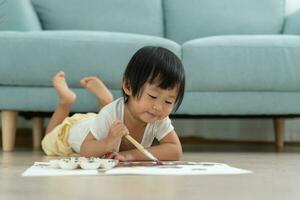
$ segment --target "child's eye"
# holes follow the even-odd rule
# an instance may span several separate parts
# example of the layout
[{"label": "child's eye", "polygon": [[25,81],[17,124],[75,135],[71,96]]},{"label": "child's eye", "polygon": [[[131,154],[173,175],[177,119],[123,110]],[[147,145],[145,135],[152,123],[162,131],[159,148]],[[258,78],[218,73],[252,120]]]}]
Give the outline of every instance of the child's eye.
[{"label": "child's eye", "polygon": [[170,104],[172,104],[174,102],[166,101],[165,102],[165,103]]},{"label": "child's eye", "polygon": [[153,99],[155,99],[158,98],[152,95],[148,94],[150,98],[151,97]]}]

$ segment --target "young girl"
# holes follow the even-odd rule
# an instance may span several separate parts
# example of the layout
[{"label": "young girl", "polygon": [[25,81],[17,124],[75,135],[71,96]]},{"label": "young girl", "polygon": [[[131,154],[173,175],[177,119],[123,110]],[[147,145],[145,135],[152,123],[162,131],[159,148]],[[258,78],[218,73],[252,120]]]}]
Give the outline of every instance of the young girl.
[{"label": "young girl", "polygon": [[[124,74],[122,87],[123,97],[119,98],[114,101],[111,93],[101,81],[95,77],[88,77],[84,78],[80,81],[83,86],[97,97],[102,108],[99,113],[78,114],[68,117],[72,103],[76,100],[76,95],[71,91],[66,83],[64,72],[60,72],[53,77],[53,85],[59,95],[60,101],[50,121],[46,131],[46,135],[42,142],[42,147],[47,155],[69,155],[73,153],[80,153],[81,156],[90,157],[102,157],[118,159],[122,161],[129,160],[148,160],[148,158],[131,144],[124,136],[129,134],[140,143],[157,158],[160,160],[179,160],[182,154],[181,144],[168,116],[169,116],[173,109],[177,110],[181,103],[184,95],[185,81],[185,73],[181,62],[175,54],[165,48],[148,46],[142,48],[136,52],[129,62]],[[152,143],[155,138],[159,141],[159,144],[151,147]]]}]

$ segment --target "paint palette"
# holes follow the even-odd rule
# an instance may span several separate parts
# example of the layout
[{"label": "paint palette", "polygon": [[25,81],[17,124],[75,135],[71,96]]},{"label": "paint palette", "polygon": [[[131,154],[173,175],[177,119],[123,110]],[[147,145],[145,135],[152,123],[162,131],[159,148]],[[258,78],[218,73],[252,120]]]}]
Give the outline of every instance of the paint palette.
[{"label": "paint palette", "polygon": [[62,169],[71,170],[78,168],[78,163],[73,160],[65,159],[61,159],[58,164],[60,165],[58,166]]},{"label": "paint palette", "polygon": [[49,166],[52,168],[58,168],[68,170],[73,170],[79,168],[87,170],[101,169],[106,170],[110,169],[114,167],[118,164],[118,160],[110,159],[103,159],[91,157],[92,158],[78,157],[71,157],[69,158],[62,159],[56,160],[50,160],[49,162]]}]

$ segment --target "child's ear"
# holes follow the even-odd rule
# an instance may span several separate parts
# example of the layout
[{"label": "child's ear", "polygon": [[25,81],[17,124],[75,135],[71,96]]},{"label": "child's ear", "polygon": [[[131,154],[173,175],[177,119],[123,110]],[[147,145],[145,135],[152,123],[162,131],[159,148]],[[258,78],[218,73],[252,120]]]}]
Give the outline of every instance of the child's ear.
[{"label": "child's ear", "polygon": [[122,86],[124,91],[127,96],[131,96],[132,95],[132,91],[130,85],[130,84],[127,78],[123,78],[123,85]]}]

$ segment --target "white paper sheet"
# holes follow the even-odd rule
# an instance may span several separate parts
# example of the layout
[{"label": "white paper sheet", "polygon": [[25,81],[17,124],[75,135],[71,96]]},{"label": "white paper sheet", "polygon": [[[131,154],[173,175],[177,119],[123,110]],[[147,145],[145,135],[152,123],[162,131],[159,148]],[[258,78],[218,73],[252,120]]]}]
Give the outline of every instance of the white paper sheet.
[{"label": "white paper sheet", "polygon": [[192,164],[184,165],[186,164],[170,165],[153,166],[147,167],[142,166],[132,167],[119,167],[109,170],[104,174],[116,175],[125,174],[148,175],[205,175],[238,174],[244,174],[253,173],[250,171],[237,168],[231,167],[228,165],[221,163],[213,163],[203,162],[201,163]]},{"label": "white paper sheet", "polygon": [[36,163],[25,171],[21,176],[65,176],[88,175],[224,175],[229,174],[247,174],[253,172],[246,170],[233,167],[226,164],[221,163],[201,162],[165,162],[165,165],[155,165],[150,162],[146,162],[145,166],[141,166],[144,162],[127,162],[124,164],[109,170],[91,170],[77,169],[73,170],[55,169],[49,166],[41,164],[40,162],[36,162]]}]

